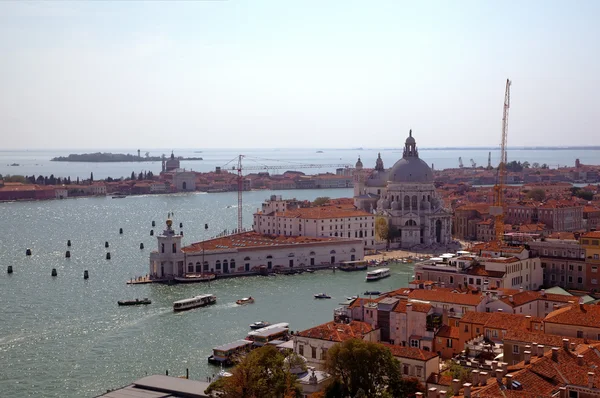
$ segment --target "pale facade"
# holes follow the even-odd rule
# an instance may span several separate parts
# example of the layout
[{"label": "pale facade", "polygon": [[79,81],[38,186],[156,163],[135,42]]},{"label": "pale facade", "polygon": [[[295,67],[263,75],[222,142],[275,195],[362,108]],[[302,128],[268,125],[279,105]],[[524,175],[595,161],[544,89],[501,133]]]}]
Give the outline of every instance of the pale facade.
[{"label": "pale facade", "polygon": [[393,238],[392,246],[404,248],[409,248],[419,245],[448,245],[451,241],[452,214],[444,208],[442,201],[437,194],[433,182],[433,172],[427,164],[419,158],[417,147],[411,131],[406,141],[402,159],[396,162],[392,168],[388,170],[384,168],[381,156],[377,160],[375,170],[367,179],[364,174],[363,165],[360,158],[356,164],[354,179],[354,198],[356,207],[385,217],[392,228],[398,231],[398,236]]},{"label": "pale facade", "polygon": [[178,192],[196,191],[196,175],[194,172],[181,170],[177,170],[173,172],[173,184]]}]

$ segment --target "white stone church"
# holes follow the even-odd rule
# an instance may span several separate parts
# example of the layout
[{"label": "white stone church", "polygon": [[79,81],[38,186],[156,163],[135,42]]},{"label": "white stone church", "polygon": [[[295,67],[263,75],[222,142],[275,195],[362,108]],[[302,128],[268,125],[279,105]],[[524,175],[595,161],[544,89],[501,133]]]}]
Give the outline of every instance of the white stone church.
[{"label": "white stone church", "polygon": [[391,169],[385,169],[380,154],[377,160],[374,171],[367,177],[360,158],[357,162],[354,174],[354,203],[357,208],[383,216],[387,219],[391,230],[397,229],[398,235],[392,242],[391,246],[409,249],[417,246],[446,245],[452,242],[451,232],[452,214],[443,207],[442,200],[437,196],[433,180],[433,172],[426,162],[419,158],[416,142],[412,135],[412,129],[406,141],[402,158],[395,163]]}]

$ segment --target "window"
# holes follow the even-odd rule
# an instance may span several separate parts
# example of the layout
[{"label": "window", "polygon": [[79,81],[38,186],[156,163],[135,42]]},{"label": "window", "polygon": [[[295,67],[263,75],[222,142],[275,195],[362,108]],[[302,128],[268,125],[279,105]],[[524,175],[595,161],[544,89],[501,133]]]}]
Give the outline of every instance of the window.
[{"label": "window", "polygon": [[572,276],[569,276],[568,278],[568,282],[571,283],[573,282],[573,280]]},{"label": "window", "polygon": [[591,268],[591,272],[596,273],[597,273],[597,271],[598,267],[596,266],[592,266]]},{"label": "window", "polygon": [[303,356],[304,354],[304,345],[299,344],[298,347],[298,351],[299,355]]},{"label": "window", "polygon": [[409,373],[409,366],[407,365],[403,365],[403,374],[408,375]]},{"label": "window", "polygon": [[410,346],[413,347],[419,348],[419,341],[417,340],[410,340]]},{"label": "window", "polygon": [[317,358],[317,352],[316,347],[311,347],[312,353],[311,351],[312,357],[313,358]]},{"label": "window", "polygon": [[577,338],[583,338],[583,331],[578,330],[577,333]]},{"label": "window", "polygon": [[572,271],[574,270],[574,265],[570,264],[572,265],[569,265],[569,270]]},{"label": "window", "polygon": [[579,265],[578,267],[578,271],[581,272],[582,270],[582,265]]},{"label": "window", "polygon": [[447,339],[447,344],[446,344],[448,348],[452,348],[452,339]]},{"label": "window", "polygon": [[416,369],[416,375],[417,377],[421,377],[421,375],[422,367],[417,366]]},{"label": "window", "polygon": [[322,360],[325,360],[326,358],[327,352],[327,348],[322,348],[321,357]]},{"label": "window", "polygon": [[577,283],[580,284],[582,284],[582,277],[578,277],[577,279]]}]

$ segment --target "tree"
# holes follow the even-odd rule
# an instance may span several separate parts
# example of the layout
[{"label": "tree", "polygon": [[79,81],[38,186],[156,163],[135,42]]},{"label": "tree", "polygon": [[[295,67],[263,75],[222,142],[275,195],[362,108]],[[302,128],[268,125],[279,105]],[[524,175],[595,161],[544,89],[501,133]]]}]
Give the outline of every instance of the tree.
[{"label": "tree", "polygon": [[545,189],[537,188],[533,189],[527,193],[527,197],[536,201],[541,202],[545,199],[546,195]]},{"label": "tree", "polygon": [[296,381],[296,376],[290,373],[284,364],[284,356],[274,346],[268,345],[251,351],[233,370],[232,376],[221,378],[211,384],[206,391],[211,397],[228,398],[290,398],[301,397],[301,390]]},{"label": "tree", "polygon": [[325,367],[328,373],[333,376],[333,381],[326,391],[326,397],[355,397],[361,389],[369,397],[385,396],[384,392],[388,393],[393,397],[405,397],[404,385],[400,369],[400,362],[394,358],[390,350],[383,345],[356,339],[351,339],[336,345],[328,350]]},{"label": "tree", "polygon": [[536,162],[533,162],[532,164],[532,168],[536,169],[540,168],[540,163]]},{"label": "tree", "polygon": [[4,177],[4,181],[7,182],[11,182],[26,183],[26,180],[24,176],[22,175],[7,175]]},{"label": "tree", "polygon": [[136,174],[132,171],[130,179],[133,180],[137,179],[136,178],[135,175]]},{"label": "tree", "polygon": [[328,202],[331,199],[328,197],[318,197],[313,201],[312,205],[315,206],[320,206]]},{"label": "tree", "polygon": [[389,238],[389,224],[386,218],[381,216],[377,216],[375,222],[375,232],[377,240],[383,241],[387,241]]},{"label": "tree", "polygon": [[446,371],[452,378],[452,379],[456,379],[460,380],[460,385],[467,382],[471,382],[471,375],[470,370],[466,368],[455,362],[450,360],[446,363],[448,367]]},{"label": "tree", "polygon": [[523,168],[528,169],[526,168],[530,168],[530,163],[527,161],[526,161],[522,163]]},{"label": "tree", "polygon": [[541,165],[541,168],[543,169],[547,169],[550,167],[545,163]]},{"label": "tree", "polygon": [[90,177],[90,183],[92,183],[94,181],[93,172],[91,172]]}]

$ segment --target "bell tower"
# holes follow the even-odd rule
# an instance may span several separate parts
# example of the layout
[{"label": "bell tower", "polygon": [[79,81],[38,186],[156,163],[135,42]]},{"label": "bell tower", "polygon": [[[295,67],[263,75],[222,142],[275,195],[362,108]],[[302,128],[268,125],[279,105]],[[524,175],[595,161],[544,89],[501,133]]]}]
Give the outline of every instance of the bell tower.
[{"label": "bell tower", "polygon": [[161,234],[157,236],[157,252],[151,253],[150,260],[150,274],[161,279],[170,279],[176,276],[182,276],[185,274],[184,263],[185,254],[181,251],[182,233],[177,234],[172,226],[173,222],[170,213],[166,222],[166,227]]},{"label": "bell tower", "polygon": [[355,168],[353,175],[354,191],[354,196],[359,196],[364,193],[364,174],[362,161],[359,157],[356,163]]}]

